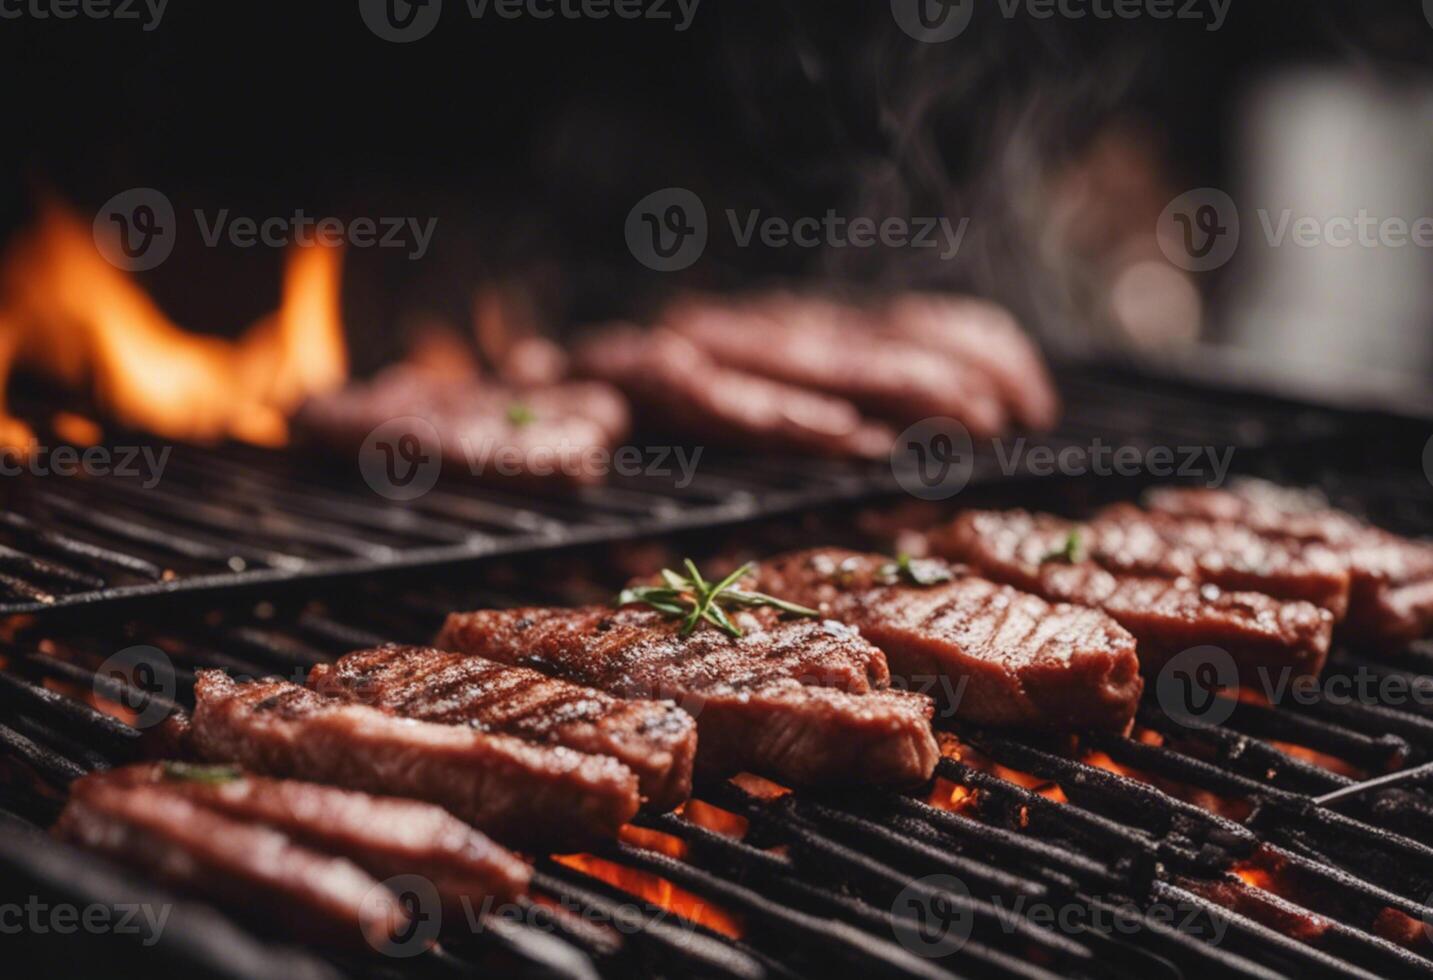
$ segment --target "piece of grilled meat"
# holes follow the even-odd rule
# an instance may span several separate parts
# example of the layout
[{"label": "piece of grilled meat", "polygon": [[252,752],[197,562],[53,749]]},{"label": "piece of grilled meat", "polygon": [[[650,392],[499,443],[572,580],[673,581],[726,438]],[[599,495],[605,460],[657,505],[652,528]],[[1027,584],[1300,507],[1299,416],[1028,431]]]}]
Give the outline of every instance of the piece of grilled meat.
[{"label": "piece of grilled meat", "polygon": [[638,779],[613,758],[583,754],[561,746],[539,746],[510,736],[484,733],[469,727],[404,719],[367,705],[337,702],[279,678],[239,684],[218,670],[198,671],[188,744],[199,757],[213,762],[236,762],[265,775],[313,780],[369,792],[405,796],[436,803],[507,844],[554,849],[608,839],[639,809]]},{"label": "piece of grilled meat", "polygon": [[1142,510],[1131,504],[1115,504],[1100,511],[1093,520],[1079,525],[1053,518],[1037,518],[1033,538],[1043,538],[1043,544],[1027,543],[1032,550],[1047,545],[1058,551],[1076,533],[1081,553],[1112,572],[1209,583],[1225,589],[1259,592],[1281,599],[1302,599],[1329,610],[1338,621],[1347,613],[1351,577],[1342,558],[1323,545],[1271,539],[1233,522],[1204,520]]},{"label": "piece of grilled meat", "polygon": [[439,806],[415,800],[381,796],[309,782],[268,778],[239,771],[215,773],[219,768],[167,763],[138,764],[84,777],[71,786],[71,799],[83,800],[104,786],[173,796],[228,818],[280,831],[298,845],[349,860],[380,880],[403,874],[417,874],[432,882],[449,920],[458,922],[488,906],[511,902],[525,894],[532,871],[524,862]]},{"label": "piece of grilled meat", "polygon": [[646,332],[631,328],[610,328],[584,340],[574,350],[573,365],[578,374],[603,380],[620,388],[651,423],[686,435],[754,450],[791,451],[821,456],[878,458],[889,453],[896,434],[883,424],[867,420],[849,401],[722,366],[686,339],[662,328]]},{"label": "piece of grilled meat", "polygon": [[695,297],[676,303],[662,314],[663,325],[681,334],[726,367],[847,399],[864,411],[904,426],[932,416],[950,416],[962,422],[974,436],[991,436],[1005,430],[1009,417],[995,385],[981,370],[938,349],[890,335],[879,336],[858,309],[817,297],[772,293],[741,300]]},{"label": "piece of grilled meat", "polygon": [[876,311],[882,333],[943,352],[973,367],[989,378],[1011,415],[1024,426],[1039,430],[1053,428],[1060,416],[1060,399],[1041,352],[1021,329],[1013,316],[1003,308],[984,299],[915,292],[898,294]]},{"label": "piece of grilled meat", "polygon": [[380,949],[408,926],[408,916],[376,879],[352,862],[299,844],[278,830],[224,814],[157,785],[129,785],[102,775],[82,778],[72,785],[71,795],[53,830],[56,836],[142,872],[180,890],[217,903],[251,919],[260,918],[298,938],[346,950]]},{"label": "piece of grilled meat", "polygon": [[1113,573],[1084,555],[1077,524],[1016,510],[1000,512],[971,511],[927,535],[933,554],[969,563],[982,574],[1051,600],[1101,609],[1136,636],[1141,667],[1146,674],[1154,673],[1171,657],[1194,646],[1211,645],[1229,651],[1239,668],[1242,682],[1250,686],[1265,686],[1270,673],[1290,669],[1293,677],[1318,674],[1327,655],[1333,624],[1333,614],[1308,602],[1279,600],[1258,592],[1229,592],[1209,583],[1201,585],[1185,580]]},{"label": "piece of grilled meat", "polygon": [[909,689],[930,691],[943,717],[954,716],[981,724],[1050,731],[1127,730],[1143,687],[1133,637],[1106,614],[1083,607],[1051,603],[1011,587],[995,584],[931,558],[900,565],[882,556],[825,548],[789,553],[757,564],[754,589],[806,606],[858,628],[864,637],[885,651],[894,679]]},{"label": "piece of grilled meat", "polygon": [[609,452],[625,437],[630,427],[629,410],[618,390],[596,381],[527,386],[502,385],[477,379],[441,377],[427,371],[401,365],[385,370],[367,382],[355,382],[338,391],[312,397],[300,409],[293,420],[298,434],[308,442],[343,451],[359,451],[375,428],[388,425],[385,442],[396,447],[405,437],[419,451],[439,457],[450,470],[484,480],[583,486],[600,482],[606,474],[593,465],[593,452]]},{"label": "piece of grilled meat", "polygon": [[1322,497],[1258,481],[1239,481],[1226,490],[1160,488],[1149,493],[1145,502],[1152,511],[1194,519],[1238,523],[1271,540],[1325,545],[1342,559],[1351,577],[1349,611],[1340,631],[1357,640],[1390,647],[1401,645],[1433,633],[1433,542],[1411,540],[1367,524],[1349,514],[1330,507]]},{"label": "piece of grilled meat", "polygon": [[889,674],[884,655],[850,628],[829,620],[791,619],[741,612],[732,617],[744,634],[739,639],[704,624],[682,636],[680,623],[650,609],[591,606],[576,608],[524,608],[451,614],[436,643],[443,647],[535,669],[623,696],[674,699],[696,718],[699,736],[697,767],[718,776],[747,770],[790,785],[849,784],[914,785],[929,779],[940,752],[929,727],[933,704],[927,696],[888,689]]},{"label": "piece of grilled meat", "polygon": [[478,730],[515,736],[528,741],[565,746],[579,752],[615,757],[638,776],[647,810],[660,812],[672,809],[690,796],[692,770],[697,744],[695,721],[671,702],[622,699],[595,689],[479,657],[424,647],[390,645],[346,654],[335,663],[317,665],[310,673],[309,686],[325,695],[374,706],[403,716],[433,722],[468,725]]}]

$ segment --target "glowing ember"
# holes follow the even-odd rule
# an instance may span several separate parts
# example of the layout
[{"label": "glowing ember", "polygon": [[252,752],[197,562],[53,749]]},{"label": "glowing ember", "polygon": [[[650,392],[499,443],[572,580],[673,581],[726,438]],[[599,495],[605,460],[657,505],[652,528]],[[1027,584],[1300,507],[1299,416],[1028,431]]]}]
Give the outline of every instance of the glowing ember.
[{"label": "glowing ember", "polygon": [[[100,410],[120,423],[169,438],[211,441],[232,437],[265,444],[282,444],[287,438],[286,417],[306,395],[342,384],[347,368],[338,303],[340,254],[321,245],[294,249],[289,255],[280,309],[234,341],[188,333],[172,322],[126,274],[106,261],[95,246],[91,229],[67,209],[50,201],[42,209],[37,224],[13,243],[0,269],[0,386],[15,367],[36,371],[76,391],[85,391]],[[33,444],[33,435],[21,423],[0,415],[0,445],[22,449]]]},{"label": "glowing ember", "polygon": [[744,839],[750,822],[745,817],[711,805],[697,799],[690,799],[681,809],[682,816],[691,823],[735,839]]},{"label": "glowing ember", "polygon": [[555,860],[599,879],[688,920],[710,928],[732,938],[740,938],[743,930],[735,917],[728,912],[658,876],[587,854],[557,855]]}]

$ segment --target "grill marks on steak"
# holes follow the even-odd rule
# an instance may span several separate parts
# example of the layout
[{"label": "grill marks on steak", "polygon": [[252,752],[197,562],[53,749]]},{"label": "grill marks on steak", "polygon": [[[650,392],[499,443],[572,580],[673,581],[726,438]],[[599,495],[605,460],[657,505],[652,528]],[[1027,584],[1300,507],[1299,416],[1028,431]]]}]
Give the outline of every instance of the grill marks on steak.
[{"label": "grill marks on steak", "polygon": [[1259,481],[1242,481],[1227,490],[1160,488],[1147,495],[1146,505],[1155,512],[1203,521],[1236,521],[1269,540],[1326,546],[1342,559],[1352,580],[1347,618],[1340,629],[1356,639],[1386,646],[1400,645],[1433,633],[1433,543],[1408,539],[1362,522],[1348,513],[1331,508],[1322,498]]},{"label": "grill marks on steak", "polygon": [[1339,620],[1348,612],[1350,578],[1344,560],[1324,546],[1269,539],[1237,523],[1184,518],[1167,514],[1146,512],[1130,504],[1116,504],[1101,511],[1093,521],[1079,526],[1052,518],[1034,518],[1037,529],[1026,542],[1027,553],[1049,546],[1058,550],[1072,530],[1078,527],[1080,548],[1089,558],[1113,572],[1169,578],[1186,578],[1195,583],[1210,583],[1225,589],[1260,592],[1281,599],[1303,599],[1328,610]]},{"label": "grill marks on steak", "polygon": [[538,670],[626,697],[673,698],[696,717],[699,736],[696,764],[704,771],[725,774],[744,769],[793,785],[848,783],[914,785],[929,779],[939,752],[929,726],[932,707],[928,697],[886,689],[890,675],[883,654],[849,628],[834,622],[740,613],[733,617],[745,632],[739,639],[704,625],[683,637],[679,624],[652,610],[590,606],[573,609],[527,608],[450,614],[437,645]]},{"label": "grill marks on steak", "polygon": [[634,328],[612,328],[585,340],[574,351],[574,368],[582,375],[603,380],[621,389],[646,416],[664,426],[716,442],[733,443],[752,450],[791,451],[828,456],[879,457],[889,453],[895,434],[886,425],[866,419],[849,401],[722,366],[688,340],[668,330],[640,331]]},{"label": "grill marks on steak", "polygon": [[119,780],[100,775],[81,778],[71,788],[71,796],[53,829],[56,836],[138,870],[176,888],[265,919],[303,939],[347,949],[361,949],[365,940],[376,948],[403,931],[408,919],[395,902],[373,901],[380,884],[352,862],[298,845],[279,830],[230,817],[156,785],[126,786]]},{"label": "grill marks on steak", "polygon": [[181,800],[221,817],[283,833],[295,846],[348,860],[379,880],[402,874],[417,874],[432,882],[447,914],[455,923],[490,902],[512,902],[526,892],[531,873],[525,863],[440,807],[413,800],[378,796],[312,783],[250,775],[214,782],[169,777],[161,764],[144,764],[90,775],[78,781],[71,790],[71,800],[86,800],[94,794],[117,790]]},{"label": "grill marks on steak", "polygon": [[239,685],[217,670],[198,672],[189,744],[202,759],[238,763],[261,774],[314,780],[363,791],[406,796],[434,803],[508,844],[556,849],[611,838],[636,811],[639,803],[637,776],[614,759],[583,754],[561,746],[538,746],[506,735],[488,734],[471,728],[400,718],[373,707],[332,701],[302,687],[275,678]]},{"label": "grill marks on steak", "polygon": [[[589,465],[593,449],[612,450],[626,435],[631,425],[627,405],[616,389],[597,381],[525,386],[503,385],[472,378],[448,378],[408,366],[396,366],[381,373],[366,383],[353,383],[336,392],[313,397],[300,408],[294,424],[310,441],[343,449],[359,449],[375,427],[411,417],[430,422],[432,431],[415,422],[406,432],[391,432],[395,438],[408,434],[418,439],[425,452],[438,453],[454,470],[486,478],[544,481],[584,485],[599,482],[603,476]],[[440,443],[434,447],[431,432],[436,432]]]},{"label": "grill marks on steak", "polygon": [[440,723],[469,725],[477,730],[515,736],[528,741],[565,746],[577,751],[616,758],[637,775],[649,810],[670,810],[689,796],[697,730],[691,717],[669,702],[624,699],[523,668],[433,648],[391,645],[348,653],[334,664],[314,667],[308,685],[324,695],[374,706],[406,717]]},{"label": "grill marks on steak", "polygon": [[1128,729],[1143,687],[1133,637],[1102,612],[1064,604],[1051,605],[1038,597],[955,570],[953,580],[925,586],[890,580],[883,572],[888,558],[830,548],[796,552],[763,561],[757,568],[754,588],[815,609],[853,626],[885,652],[895,677],[910,689],[931,691],[943,713],[978,723],[1041,730]]},{"label": "grill marks on steak", "polygon": [[1191,647],[1207,644],[1227,649],[1238,663],[1245,683],[1254,682],[1257,670],[1291,668],[1296,676],[1318,674],[1327,655],[1333,623],[1332,614],[1307,602],[1279,600],[1258,592],[1229,592],[1212,585],[1145,575],[1115,574],[1091,559],[1068,560],[1065,547],[1077,525],[1020,511],[994,512],[971,511],[928,536],[934,553],[971,564],[985,575],[1056,602],[1067,602],[1102,609],[1139,639],[1139,659],[1146,674],[1157,670],[1169,657]]}]

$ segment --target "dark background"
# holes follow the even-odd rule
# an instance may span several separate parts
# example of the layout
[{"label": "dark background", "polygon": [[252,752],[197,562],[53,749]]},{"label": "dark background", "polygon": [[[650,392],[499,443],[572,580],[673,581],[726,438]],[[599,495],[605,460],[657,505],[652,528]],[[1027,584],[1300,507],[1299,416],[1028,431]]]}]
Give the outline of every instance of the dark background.
[{"label": "dark background", "polygon": [[[405,46],[379,40],[362,24],[355,1],[215,4],[172,0],[157,30],[146,33],[135,20],[0,20],[0,82],[6,95],[0,231],[22,227],[38,190],[57,190],[86,218],[115,192],[141,185],[163,190],[183,216],[196,207],[264,218],[303,208],[311,214],[438,216],[434,247],[419,263],[382,250],[350,250],[347,302],[359,366],[387,355],[404,314],[428,308],[462,321],[476,282],[501,278],[527,283],[558,330],[575,320],[637,314],[674,286],[732,287],[783,276],[886,286],[911,283],[976,291],[1005,301],[1047,337],[1084,330],[1078,305],[1047,294],[1049,257],[1033,246],[1046,181],[1116,120],[1146,135],[1156,177],[1177,190],[1227,179],[1229,113],[1252,77],[1287,64],[1340,64],[1388,78],[1422,71],[1433,51],[1433,32],[1418,1],[1234,0],[1222,30],[1207,33],[1201,23],[987,16],[979,7],[968,32],[945,45],[918,44],[897,30],[885,0],[703,0],[688,32],[656,21],[470,18],[463,2],[449,0],[432,35]],[[675,184],[701,193],[714,217],[726,202],[775,214],[971,214],[980,235],[956,262],[932,266],[903,255],[730,248],[720,235],[695,267],[680,275],[650,273],[630,257],[622,240],[625,214],[644,193]],[[140,277],[171,315],[189,329],[230,333],[274,306],[281,258],[272,248],[204,248],[192,233],[163,266]]]}]

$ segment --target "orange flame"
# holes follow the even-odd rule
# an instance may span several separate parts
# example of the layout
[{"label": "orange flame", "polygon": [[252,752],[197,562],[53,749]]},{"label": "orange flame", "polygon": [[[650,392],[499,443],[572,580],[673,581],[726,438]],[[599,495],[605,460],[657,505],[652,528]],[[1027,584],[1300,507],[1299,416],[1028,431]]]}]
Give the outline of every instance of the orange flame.
[{"label": "orange flame", "polygon": [[[287,440],[286,417],[308,393],[329,390],[342,382],[348,369],[339,309],[340,252],[318,245],[293,249],[288,259],[280,308],[234,341],[188,333],[172,322],[126,273],[108,263],[96,248],[89,228],[65,207],[52,202],[43,205],[37,224],[12,245],[0,271],[0,393],[12,367],[32,369],[74,390],[87,391],[99,409],[119,423],[168,438],[210,441],[231,437],[273,446]],[[23,448],[33,443],[33,434],[21,423],[0,413],[0,445]]]}]

